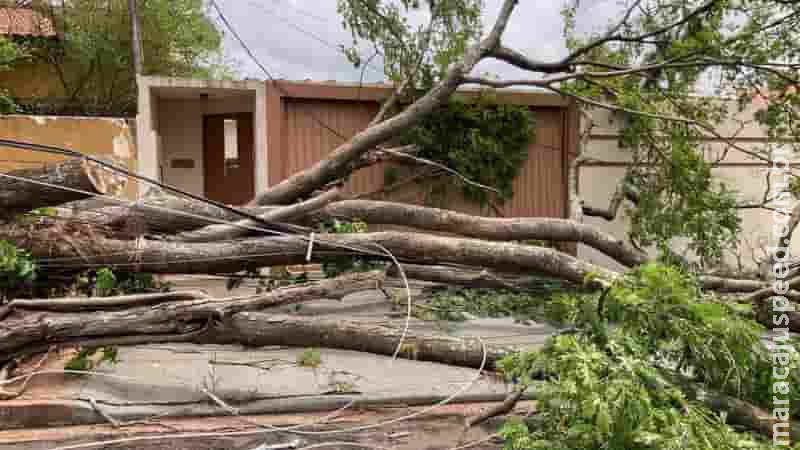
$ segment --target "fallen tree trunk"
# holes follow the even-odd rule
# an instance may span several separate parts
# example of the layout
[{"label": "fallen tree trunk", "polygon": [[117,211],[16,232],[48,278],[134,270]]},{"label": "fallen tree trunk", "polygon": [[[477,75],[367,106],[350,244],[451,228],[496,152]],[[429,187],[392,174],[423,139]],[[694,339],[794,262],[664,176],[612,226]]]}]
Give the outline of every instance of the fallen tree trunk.
[{"label": "fallen tree trunk", "polygon": [[[130,204],[120,204],[103,200],[97,201],[93,199],[77,201],[64,204],[57,208],[59,212],[73,219],[82,220],[119,231],[129,230],[132,224],[139,228],[142,234],[176,234],[226,222],[236,222],[242,217],[229,210],[222,209],[213,205],[182,197],[173,195],[154,189],[138,201]],[[236,207],[243,212],[258,215],[278,208],[276,207]]]},{"label": "fallen tree trunk", "polygon": [[[406,395],[349,395],[293,396],[247,400],[235,399],[236,409],[242,416],[291,414],[295,415],[336,411],[342,409],[387,409],[416,407],[436,405],[448,399],[448,395],[419,395],[413,392]],[[14,401],[0,401],[0,413],[4,430],[46,428],[52,431],[56,427],[102,424],[110,422],[86,398],[72,400]],[[98,401],[106,415],[124,424],[127,432],[135,432],[132,422],[146,422],[157,416],[161,420],[168,418],[209,417],[218,416],[225,412],[220,406],[205,399],[194,402],[177,402],[173,404],[164,401],[123,403],[108,403]],[[467,393],[450,400],[448,405],[460,405],[482,403],[491,403],[504,401],[504,394],[473,394]],[[247,447],[251,450],[270,450],[261,446],[256,448]],[[532,395],[525,395],[523,401],[531,400]],[[453,414],[450,410],[439,414]],[[193,443],[190,449],[197,450]],[[169,450],[177,449],[170,445]],[[5,448],[0,442],[0,448]]]},{"label": "fallen tree trunk", "polygon": [[15,227],[2,227],[0,237],[30,252],[34,258],[40,258],[41,267],[52,269],[79,270],[98,266],[121,267],[155,273],[229,273],[269,266],[300,264],[308,262],[323,262],[346,256],[368,255],[378,259],[389,259],[388,252],[401,261],[409,261],[420,264],[435,264],[448,263],[505,270],[514,272],[529,271],[581,284],[590,276],[596,285],[606,284],[617,277],[617,273],[551,249],[527,245],[438,236],[416,233],[392,232],[346,234],[319,234],[311,246],[307,238],[300,236],[267,237],[212,243],[180,243],[146,240],[126,241],[104,238],[96,234],[72,235],[65,241],[63,228],[56,233],[45,228],[37,230],[21,230]]},{"label": "fallen tree trunk", "polygon": [[536,240],[583,243],[600,251],[627,266],[641,265],[648,260],[647,255],[627,245],[623,241],[587,225],[565,219],[549,218],[494,218],[469,215],[448,210],[391,202],[360,200],[349,200],[329,204],[320,214],[322,218],[358,219],[370,224],[384,224],[405,226],[428,231],[442,232],[476,238],[503,241],[515,241]]},{"label": "fallen tree trunk", "polygon": [[[518,291],[548,291],[552,289],[552,284],[555,280],[534,276],[506,273],[501,273],[485,270],[439,266],[425,266],[413,264],[403,264],[402,269],[407,278],[416,280],[468,288],[501,289],[508,289]],[[400,277],[400,271],[393,265],[386,273],[392,277]]]},{"label": "fallen tree trunk", "polygon": [[[116,196],[122,194],[127,184],[127,178],[122,177],[95,163],[84,159],[75,158],[56,163],[44,165],[40,168],[13,171],[4,175],[0,174],[0,208],[5,215],[44,207],[57,206],[68,202],[90,198],[93,195],[100,194]],[[67,189],[51,187],[46,184],[59,186]],[[76,192],[76,190],[91,193]]]},{"label": "fallen tree trunk", "polygon": [[[220,224],[207,226],[197,230],[184,232],[172,237],[172,240],[187,242],[209,242],[229,240],[253,234],[252,229],[261,225],[251,220],[246,219],[235,222],[231,225]],[[339,189],[335,188],[306,201],[268,211],[260,216],[263,220],[271,222],[290,222],[314,212],[333,202],[341,199],[343,195]]]},{"label": "fallen tree trunk", "polygon": [[[773,418],[772,413],[746,401],[709,389],[682,376],[666,370],[660,372],[669,380],[679,387],[686,395],[689,400],[699,402],[711,410],[721,414],[726,414],[728,423],[746,428],[769,438],[773,438],[773,425],[779,421]],[[788,428],[792,442],[800,441],[800,427],[793,424]]]},{"label": "fallen tree trunk", "polygon": [[[566,219],[548,218],[495,218],[470,215],[447,210],[385,201],[353,200],[339,201],[338,191],[332,191],[304,202],[282,208],[278,207],[248,208],[246,212],[259,214],[263,219],[273,222],[289,222],[305,225],[335,219],[360,220],[370,224],[396,225],[475,238],[502,241],[517,241],[534,240],[583,243],[607,255],[626,266],[635,266],[648,261],[647,255],[628,245],[623,241],[590,226]],[[113,218],[108,222],[113,228],[124,229],[127,222],[140,221],[149,233],[177,234],[173,240],[192,242],[210,242],[235,238],[259,233],[249,228],[256,225],[231,213],[186,199],[168,196],[146,201],[148,205],[136,205],[127,213],[124,207],[101,208],[96,215]],[[203,219],[203,215],[215,220],[232,221],[237,225],[222,225]],[[176,214],[170,210],[182,211],[190,216]]]},{"label": "fallen tree trunk", "polygon": [[[204,299],[116,309],[97,304],[94,311],[63,312],[35,311],[15,308],[0,325],[0,361],[7,361],[23,353],[35,352],[52,346],[75,345],[134,345],[152,342],[238,343],[257,346],[280,345],[325,347],[361,351],[384,355],[394,355],[403,330],[375,323],[269,314],[252,312],[276,306],[325,298],[341,298],[351,293],[379,288],[384,276],[380,271],[354,274],[309,285],[290,287],[255,296],[229,299]],[[402,357],[469,367],[481,367],[486,349],[486,368],[491,369],[496,361],[514,350],[510,347],[483,345],[479,339],[462,339],[444,336],[420,336],[408,335],[399,353]]]},{"label": "fallen tree trunk", "polygon": [[[256,346],[279,345],[313,347],[318,346],[391,356],[395,353],[403,330],[368,322],[333,319],[324,319],[248,312],[234,315],[228,322],[223,336],[232,341]],[[457,366],[479,368],[484,358],[484,346],[477,338],[457,338],[446,336],[425,336],[407,335],[398,356],[409,359],[436,362]],[[486,370],[493,370],[498,360],[515,351],[513,347],[486,344]]]}]

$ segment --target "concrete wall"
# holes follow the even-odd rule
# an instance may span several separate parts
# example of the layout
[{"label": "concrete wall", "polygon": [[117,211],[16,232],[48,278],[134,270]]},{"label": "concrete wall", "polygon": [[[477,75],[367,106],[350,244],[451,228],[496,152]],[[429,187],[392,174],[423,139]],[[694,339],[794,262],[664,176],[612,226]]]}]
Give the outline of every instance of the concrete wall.
[{"label": "concrete wall", "polygon": [[[605,208],[624,173],[630,158],[630,152],[618,146],[620,118],[605,110],[596,110],[591,113],[595,124],[586,153],[598,161],[588,163],[582,167],[579,174],[580,192],[587,205]],[[728,188],[738,192],[737,197],[742,202],[761,200],[766,188],[766,164],[732,148],[714,173]],[[753,265],[753,254],[762,255],[767,245],[775,244],[772,235],[773,216],[771,212],[758,209],[740,211],[742,229],[739,248],[726,256],[726,263],[735,265],[737,261],[736,253],[748,267]],[[717,131],[721,136],[733,136],[737,146],[754,150],[762,149],[766,144],[765,132],[753,120],[753,107],[735,115],[734,119],[720,126]],[[624,211],[620,210],[618,217],[612,223],[596,218],[587,218],[586,222],[622,238],[626,236],[627,222]],[[707,157],[715,160],[721,157],[727,144],[709,135],[700,143],[706,151]],[[610,259],[582,245],[579,249],[579,255],[600,264],[619,268]],[[800,252],[800,242],[794,242],[793,254]],[[736,108],[735,104],[731,102],[729,107]]]},{"label": "concrete wall", "polygon": [[[123,161],[130,170],[137,170],[137,153],[134,138],[135,131],[131,123],[124,119],[45,116],[0,115],[0,136],[6,139],[25,141],[39,144],[63,147],[93,155],[107,155],[116,157]],[[62,156],[9,148],[0,146],[0,172],[7,172],[17,169],[36,167],[46,163],[63,160]],[[137,188],[134,182],[128,184],[127,195],[131,199],[135,198]]]},{"label": "concrete wall", "polygon": [[[164,77],[142,76],[137,78],[139,91],[138,97],[137,136],[140,174],[162,180],[197,194],[204,194],[202,115],[235,112],[254,112],[254,143],[256,166],[255,182],[257,191],[267,189],[267,145],[266,88],[264,82],[249,80],[244,81],[187,79]],[[171,168],[170,160],[177,159],[192,159],[194,167],[186,169]],[[138,194],[143,195],[147,189],[142,189]]]},{"label": "concrete wall", "polygon": [[[163,171],[162,175],[165,182],[198,195],[203,195],[205,191],[204,184],[203,123],[203,116],[209,114],[248,112],[255,112],[255,95],[245,95],[226,98],[202,100],[176,99],[157,99],[158,134],[160,138],[160,154],[159,163]],[[175,159],[193,160],[194,168],[173,168],[171,162]]]}]

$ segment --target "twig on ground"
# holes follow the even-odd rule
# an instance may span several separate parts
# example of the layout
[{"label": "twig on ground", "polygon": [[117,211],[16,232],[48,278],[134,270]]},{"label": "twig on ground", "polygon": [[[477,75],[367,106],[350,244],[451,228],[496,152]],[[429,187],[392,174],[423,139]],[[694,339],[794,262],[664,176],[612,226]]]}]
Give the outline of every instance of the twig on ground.
[{"label": "twig on ground", "polygon": [[494,417],[507,414],[512,411],[519,400],[523,397],[526,388],[515,388],[506,398],[503,402],[485,410],[481,413],[466,420],[466,427],[472,427],[484,422]]},{"label": "twig on ground", "polygon": [[97,401],[92,397],[88,397],[87,400],[94,410],[96,412],[114,428],[121,428],[121,423],[114,418],[109,414],[101,408]]}]

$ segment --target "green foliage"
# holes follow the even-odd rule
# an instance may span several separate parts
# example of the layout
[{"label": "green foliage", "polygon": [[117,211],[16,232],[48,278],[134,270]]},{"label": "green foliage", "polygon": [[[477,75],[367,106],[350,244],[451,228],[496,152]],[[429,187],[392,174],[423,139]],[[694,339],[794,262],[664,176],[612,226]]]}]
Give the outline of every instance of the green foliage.
[{"label": "green foliage", "polygon": [[[649,362],[630,348],[628,342],[614,340],[602,346],[586,336],[561,336],[554,339],[537,357],[528,362],[532,366],[562,375],[535,387],[539,398],[536,416],[527,423],[510,423],[502,429],[507,449],[578,450],[612,449],[671,450],[684,449],[691,450],[759,448],[765,450],[772,447],[745,434],[737,433],[720,418],[702,407],[692,403],[677,389],[669,384]],[[505,364],[512,365],[518,361],[509,360]]]},{"label": "green foliage", "polygon": [[358,219],[355,219],[351,221],[344,221],[336,219],[322,224],[321,230],[324,232],[341,234],[360,233],[364,233],[368,231],[368,225],[364,222]]},{"label": "green foliage", "polygon": [[308,348],[298,355],[296,362],[298,366],[302,367],[315,369],[319,367],[322,363],[322,359],[320,350],[315,348]]},{"label": "green foliage", "polygon": [[[65,366],[65,370],[76,371],[89,371],[93,369],[104,362],[111,364],[115,364],[119,362],[118,355],[118,351],[116,347],[87,347],[81,349]],[[99,358],[95,356],[100,352]]]},{"label": "green foliage", "polygon": [[556,321],[561,318],[552,308],[564,295],[567,290],[559,282],[543,280],[542,292],[532,293],[518,293],[510,291],[483,289],[470,289],[448,290],[435,293],[427,304],[418,306],[417,316],[426,319],[452,321],[462,321],[474,317],[512,317],[518,320],[549,319],[557,317]]},{"label": "green foliage", "polygon": [[[586,9],[585,2],[571,1],[564,11],[566,44],[569,49],[581,53],[577,59],[589,62],[585,67],[601,75],[574,80],[559,86],[569,93],[601,103],[616,111],[612,117],[623,130],[622,143],[636,164],[626,179],[627,188],[640,199],[628,212],[632,222],[631,239],[642,245],[654,245],[664,252],[676,237],[688,242],[690,251],[706,266],[714,263],[739,229],[734,194],[726,186],[711,180],[716,153],[707,153],[711,146],[703,143],[701,138],[717,131],[723,138],[737,134],[729,125],[738,123],[745,108],[758,110],[756,116],[771,138],[796,142],[800,131],[798,80],[794,65],[798,62],[800,38],[796,3],[777,0],[726,0],[710,2],[687,2],[683,0],[645,0],[637,3],[626,23],[610,33],[618,37],[596,46],[588,46],[610,30],[602,27],[589,33],[579,28],[577,19]],[[755,160],[770,159],[773,144],[747,146],[741,155]],[[659,69],[631,75],[604,76],[601,72],[666,63]],[[729,98],[698,97],[700,88],[706,95],[723,94]],[[740,149],[728,149],[725,153],[736,154]],[[730,97],[738,98],[738,107],[731,101]],[[785,146],[800,149],[795,142]],[[619,7],[633,6],[633,1]],[[647,34],[648,39],[636,38]]]},{"label": "green foliage", "polygon": [[676,268],[653,265],[646,265],[628,274],[603,293],[561,302],[560,314],[575,330],[552,338],[541,351],[513,354],[501,361],[499,367],[509,379],[524,385],[533,385],[539,401],[536,415],[528,421],[507,424],[503,430],[507,449],[589,450],[600,449],[711,449],[772,448],[755,438],[735,431],[721,418],[695,402],[674,374],[683,374],[699,386],[723,392],[765,406],[771,403],[771,360],[760,339],[763,327],[739,316],[734,308],[703,296],[693,279]]},{"label": "green foliage", "polygon": [[[333,260],[327,261],[322,264],[322,269],[325,276],[329,278],[338,276],[348,272],[361,272],[373,270],[381,265],[373,258],[361,256],[346,256]],[[364,222],[358,219],[350,221],[345,221],[334,219],[319,225],[320,232],[341,234],[364,233],[368,232],[368,225]]]},{"label": "green foliage", "polygon": [[[48,65],[59,74],[63,94],[68,100],[100,105],[112,112],[127,112],[137,104],[132,68],[131,29],[126,0],[112,0],[101,2],[93,0],[73,0],[52,8],[45,5],[46,14],[54,16],[58,29],[64,32],[63,39],[34,42],[29,46],[31,55],[37,62]],[[140,20],[145,75],[204,78],[217,77],[226,74],[224,67],[216,62],[221,54],[222,36],[206,12],[205,2],[201,0],[139,0],[138,9]]]},{"label": "green foliage", "polygon": [[[502,202],[513,197],[513,183],[528,157],[528,147],[532,139],[535,128],[533,115],[527,107],[513,105],[497,104],[491,94],[485,92],[475,101],[451,100],[446,107],[422,120],[420,124],[407,132],[402,139],[405,144],[416,144],[420,149],[418,156],[439,162],[463,175],[469,179],[499,190],[498,200]],[[467,199],[485,204],[490,194],[484,189],[468,184],[463,184],[463,193]]]},{"label": "green foliage", "polygon": [[95,277],[95,296],[103,297],[106,296],[110,296],[117,283],[116,277],[111,269],[107,268],[102,268],[97,271]]},{"label": "green foliage", "polygon": [[[23,57],[24,53],[22,49],[15,43],[4,37],[0,36],[0,71],[4,71],[11,70],[14,63],[18,60]],[[0,114],[5,114],[12,113],[17,111],[17,107],[9,95],[9,93],[3,89],[0,89]]]},{"label": "green foliage", "polygon": [[153,275],[148,273],[128,272],[115,272],[109,268],[101,268],[91,273],[86,277],[81,277],[79,283],[89,295],[104,297],[105,296],[123,295],[149,293],[163,292],[167,292],[171,290],[171,285],[168,283],[161,283],[157,281]]},{"label": "green foliage", "polygon": [[[724,248],[735,240],[740,227],[740,219],[737,214],[735,193],[712,178],[712,167],[698,143],[699,133],[682,124],[662,124],[657,126],[641,123],[650,119],[632,118],[624,133],[625,146],[640,148],[638,156],[647,162],[647,167],[636,170],[629,178],[628,184],[638,195],[636,206],[628,211],[631,222],[630,234],[632,239],[642,245],[656,244],[663,254],[667,252],[673,239],[677,237],[688,240],[689,248],[704,262],[712,262],[720,257]],[[659,136],[648,135],[658,129]],[[649,132],[642,132],[641,127],[647,127]]]},{"label": "green foliage", "polygon": [[[405,0],[394,1],[378,0],[338,0],[338,9],[343,19],[343,25],[352,32],[353,45],[344,52],[357,68],[364,63],[360,55],[359,45],[366,43],[374,47],[383,57],[385,74],[390,81],[397,82],[411,78],[409,93],[413,96],[413,89],[430,87],[434,82],[442,78],[444,71],[460,56],[469,45],[479,39],[482,31],[481,20],[483,0],[439,0],[435,1]],[[410,14],[427,19],[427,24],[415,25],[409,19]]]},{"label": "green foliage", "polygon": [[37,265],[28,252],[17,248],[12,244],[6,241],[0,241],[0,300],[8,300],[27,287],[36,279],[37,271]]}]

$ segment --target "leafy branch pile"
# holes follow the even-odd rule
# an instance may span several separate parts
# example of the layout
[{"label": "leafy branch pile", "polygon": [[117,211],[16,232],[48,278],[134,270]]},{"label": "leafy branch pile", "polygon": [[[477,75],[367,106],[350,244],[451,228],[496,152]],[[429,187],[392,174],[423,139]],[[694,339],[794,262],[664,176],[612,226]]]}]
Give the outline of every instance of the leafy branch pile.
[{"label": "leafy branch pile", "polygon": [[[693,279],[675,268],[647,264],[629,274],[603,294],[556,300],[563,307],[554,319],[566,319],[574,331],[553,337],[542,351],[516,354],[502,360],[500,366],[508,379],[529,387],[539,399],[536,415],[526,421],[508,423],[503,431],[509,449],[587,450],[600,449],[640,449],[644,450],[772,448],[771,443],[733,427],[726,420],[726,415],[710,411],[698,393],[704,391],[728,395],[770,409],[773,395],[787,397],[772,391],[772,361],[760,339],[764,330],[761,325],[739,316],[734,308],[701,295]],[[800,360],[794,352],[789,386],[798,386]],[[800,396],[791,389],[792,412],[795,417]]]}]

